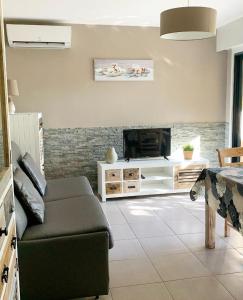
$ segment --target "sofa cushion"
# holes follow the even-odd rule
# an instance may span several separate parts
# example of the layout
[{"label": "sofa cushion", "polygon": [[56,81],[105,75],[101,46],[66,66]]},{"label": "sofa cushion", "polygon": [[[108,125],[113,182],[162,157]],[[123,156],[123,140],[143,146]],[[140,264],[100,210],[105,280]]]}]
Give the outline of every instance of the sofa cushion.
[{"label": "sofa cushion", "polygon": [[62,199],[75,197],[83,195],[93,195],[93,192],[89,182],[87,178],[83,176],[78,177],[64,178],[47,180],[47,186],[44,198],[44,201],[48,202],[51,201]]},{"label": "sofa cushion", "polygon": [[25,172],[31,180],[36,188],[42,196],[44,196],[47,183],[46,182],[45,178],[42,173],[41,175],[40,169],[36,164],[35,162],[29,153],[26,153],[22,159],[21,162],[21,166]]},{"label": "sofa cushion", "polygon": [[22,205],[27,215],[28,221],[28,222],[32,224],[35,223],[43,223],[44,217],[44,209],[45,209],[43,200],[40,195],[38,191],[37,191],[28,177],[21,169],[17,167],[14,173],[14,187],[15,193],[17,197]]},{"label": "sofa cushion", "polygon": [[15,207],[16,225],[17,237],[20,241],[23,235],[23,233],[24,233],[28,223],[26,214],[24,210],[16,197],[15,198]]},{"label": "sofa cushion", "polygon": [[45,239],[57,237],[62,237],[87,233],[101,232],[106,231],[109,233],[109,247],[113,247],[113,241],[109,225],[98,200],[96,196],[92,195],[87,195],[74,198],[64,199],[63,200],[47,202],[45,206],[45,222],[40,225],[36,225],[28,227],[25,232],[22,239],[23,241]]}]

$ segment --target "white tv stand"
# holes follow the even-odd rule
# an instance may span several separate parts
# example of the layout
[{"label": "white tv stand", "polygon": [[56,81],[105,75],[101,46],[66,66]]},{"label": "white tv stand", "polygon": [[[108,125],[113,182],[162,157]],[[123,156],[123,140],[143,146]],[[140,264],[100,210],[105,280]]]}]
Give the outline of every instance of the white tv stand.
[{"label": "white tv stand", "polygon": [[209,161],[202,158],[194,160],[177,160],[172,158],[168,160],[160,158],[161,159],[151,159],[124,161],[118,161],[112,165],[102,161],[97,162],[98,172],[98,192],[103,202],[110,198],[128,197],[135,196],[152,195],[188,192],[199,175],[201,173],[202,169],[208,167]]}]

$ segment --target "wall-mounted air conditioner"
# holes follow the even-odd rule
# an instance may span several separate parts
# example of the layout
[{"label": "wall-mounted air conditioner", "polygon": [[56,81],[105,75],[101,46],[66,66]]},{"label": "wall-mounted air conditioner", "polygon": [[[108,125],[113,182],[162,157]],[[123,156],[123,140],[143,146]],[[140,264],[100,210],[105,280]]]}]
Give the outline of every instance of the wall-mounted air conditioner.
[{"label": "wall-mounted air conditioner", "polygon": [[38,48],[59,49],[71,48],[71,26],[63,26],[41,25],[34,25],[6,24],[7,33],[7,37],[8,41],[10,47],[19,48]]}]

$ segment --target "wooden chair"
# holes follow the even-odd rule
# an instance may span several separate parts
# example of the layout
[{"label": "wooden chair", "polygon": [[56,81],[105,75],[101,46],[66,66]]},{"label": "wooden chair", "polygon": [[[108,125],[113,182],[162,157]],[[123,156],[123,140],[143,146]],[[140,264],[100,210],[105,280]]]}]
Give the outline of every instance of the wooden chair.
[{"label": "wooden chair", "polygon": [[[226,158],[239,157],[243,157],[243,147],[236,147],[234,148],[216,149],[216,150],[218,153],[218,158],[220,167],[243,167],[243,161],[237,162],[231,162],[225,161]],[[230,230],[228,225],[228,221],[226,218],[225,220],[224,235],[225,237],[229,236],[230,232]]]}]

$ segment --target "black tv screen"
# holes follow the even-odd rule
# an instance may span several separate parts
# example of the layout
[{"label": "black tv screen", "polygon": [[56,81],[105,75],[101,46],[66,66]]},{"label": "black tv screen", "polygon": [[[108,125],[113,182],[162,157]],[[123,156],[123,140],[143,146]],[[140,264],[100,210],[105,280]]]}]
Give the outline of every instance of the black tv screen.
[{"label": "black tv screen", "polygon": [[151,129],[131,129],[123,131],[123,153],[125,159],[137,158],[156,157],[162,157],[160,156],[166,157],[171,154],[171,128],[153,128]]}]

